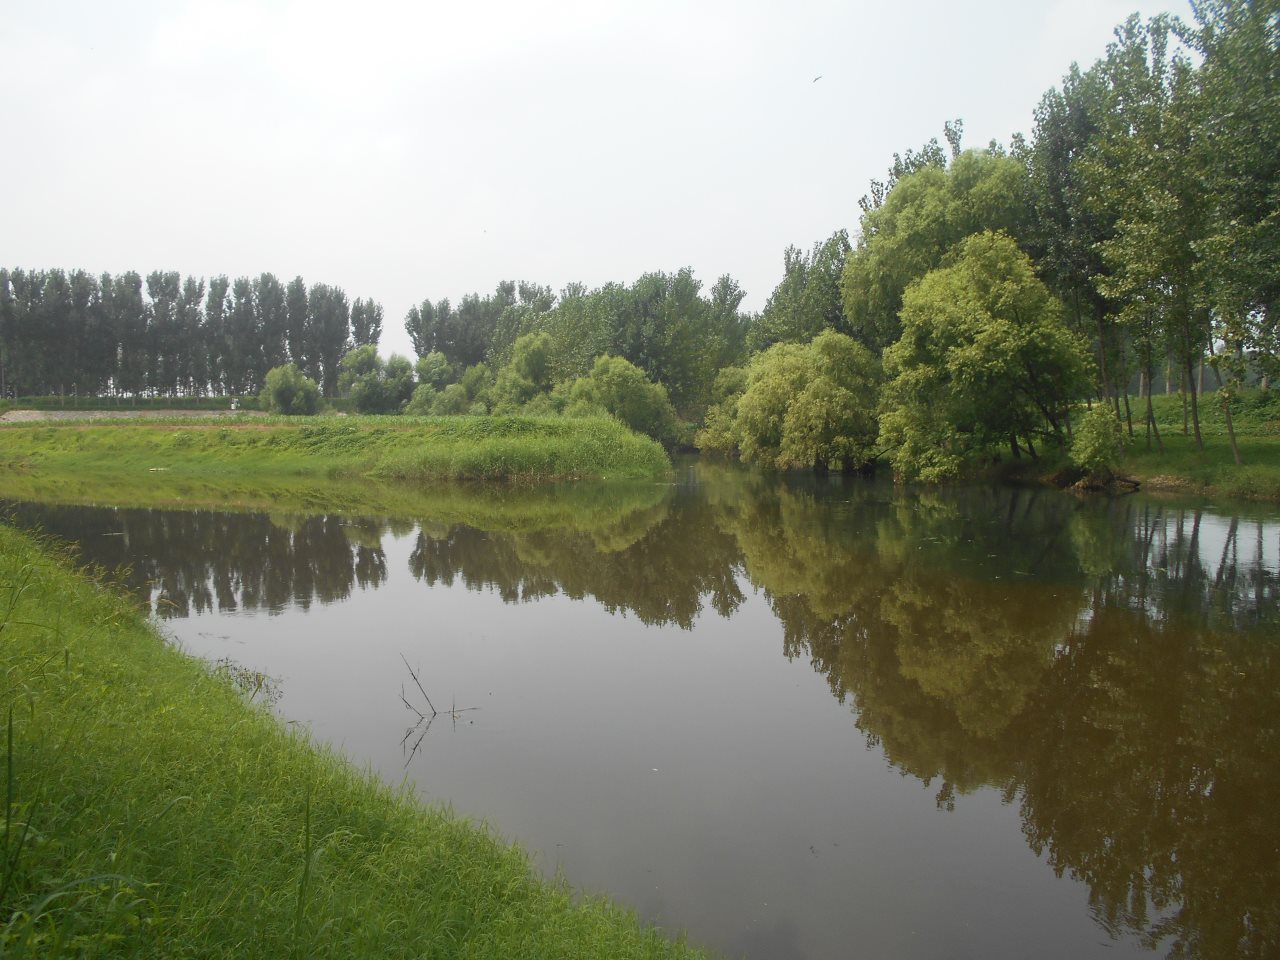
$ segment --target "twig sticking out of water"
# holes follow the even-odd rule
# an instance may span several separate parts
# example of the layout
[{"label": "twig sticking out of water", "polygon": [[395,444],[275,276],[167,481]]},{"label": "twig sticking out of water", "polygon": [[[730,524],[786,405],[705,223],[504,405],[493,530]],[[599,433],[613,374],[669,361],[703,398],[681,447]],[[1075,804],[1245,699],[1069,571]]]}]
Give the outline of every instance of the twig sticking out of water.
[{"label": "twig sticking out of water", "polygon": [[[419,677],[402,653],[401,658],[405,664],[414,683],[423,697],[430,712],[429,716],[407,699],[403,683],[400,694],[400,698],[408,710],[416,714],[418,718],[412,727],[408,728],[402,740],[402,751],[405,751],[409,740],[416,732],[418,735],[411,748],[407,749],[405,767],[409,764],[418,751],[433,721],[441,712],[436,710],[420,681]],[[443,714],[449,716],[455,731],[459,713],[480,710],[478,707],[457,708],[455,697],[449,710]]]},{"label": "twig sticking out of water", "polygon": [[402,661],[404,662],[412,678],[426,701],[432,712],[433,717],[438,714],[422,686],[417,675],[402,653],[401,655]]}]

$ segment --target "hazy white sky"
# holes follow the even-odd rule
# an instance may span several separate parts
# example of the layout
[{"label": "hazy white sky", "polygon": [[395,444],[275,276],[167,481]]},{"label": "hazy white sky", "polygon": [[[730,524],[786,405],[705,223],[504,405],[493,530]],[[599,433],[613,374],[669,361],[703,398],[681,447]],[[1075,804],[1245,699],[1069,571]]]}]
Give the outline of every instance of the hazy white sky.
[{"label": "hazy white sky", "polygon": [[1076,60],[1085,66],[1101,55],[1115,25],[1131,12],[1190,11],[1176,0],[912,0],[908,2],[541,2],[534,0],[424,2],[80,2],[0,0],[0,265],[109,271],[171,269],[194,275],[274,273],[341,285],[351,297],[374,297],[386,307],[382,349],[409,353],[402,317],[413,302],[491,290],[503,278],[551,284],[632,281],[644,271],[692,266],[706,287],[728,272],[748,291],[747,307],[759,309],[780,277],[783,249],[857,227],[858,199],[898,152],[941,134],[944,119],[962,117],[970,147],[1031,130],[1033,106]]}]

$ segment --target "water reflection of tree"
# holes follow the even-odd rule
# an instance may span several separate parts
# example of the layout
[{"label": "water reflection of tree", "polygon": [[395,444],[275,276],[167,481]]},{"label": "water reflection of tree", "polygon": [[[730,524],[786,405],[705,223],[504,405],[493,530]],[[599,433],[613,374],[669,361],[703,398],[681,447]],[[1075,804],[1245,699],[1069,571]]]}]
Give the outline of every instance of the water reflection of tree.
[{"label": "water reflection of tree", "polygon": [[[751,579],[765,589],[784,627],[787,655],[808,655],[838,695],[856,704],[857,724],[896,766],[928,783],[939,780],[938,803],[951,807],[964,792],[990,785],[1020,804],[1027,840],[1055,869],[1086,881],[1098,921],[1112,932],[1133,932],[1176,957],[1266,956],[1280,941],[1280,835],[1273,812],[1280,807],[1280,772],[1274,760],[1280,726],[1280,653],[1275,644],[1278,590],[1277,570],[1262,563],[1264,526],[1133,500],[1077,506],[1067,499],[1020,492],[879,503],[872,498],[836,509],[816,497],[783,491],[772,503],[745,504],[720,516],[742,541]],[[1059,531],[1053,552],[1043,551],[1052,530]],[[1038,570],[1034,583],[1020,574]]]},{"label": "water reflection of tree", "polygon": [[[781,623],[785,655],[808,657],[839,699],[853,704],[857,726],[900,770],[934,786],[943,808],[985,785],[1020,805],[1026,839],[1056,870],[1087,882],[1095,915],[1108,930],[1135,932],[1178,957],[1264,956],[1280,942],[1280,769],[1275,761],[1280,735],[1280,575],[1274,561],[1276,527],[1138,499],[1083,503],[1045,491],[992,489],[921,493],[835,480],[780,481],[732,470],[705,469],[697,486],[610,504],[602,492],[579,509],[563,498],[503,508],[500,530],[443,519],[419,524],[408,565],[419,580],[493,590],[510,603],[563,592],[654,623],[688,626],[709,606],[727,617],[742,604],[741,576],[762,591]],[[109,567],[137,555],[128,583],[167,613],[329,601],[385,580],[388,521],[69,508],[47,515],[45,529],[82,541],[86,558]]]},{"label": "water reflection of tree", "polygon": [[490,533],[463,526],[420,532],[410,558],[411,573],[428,584],[461,582],[471,589],[494,589],[507,603],[560,594],[579,599],[591,596],[612,612],[627,612],[650,624],[675,624],[688,629],[707,604],[726,617],[743,601],[735,575],[739,556],[734,540],[716,527],[711,513],[695,497],[678,495],[643,529],[632,522],[625,534],[616,527],[593,531],[542,531],[526,533]]},{"label": "water reflection of tree", "polygon": [[49,510],[25,505],[16,509],[19,522],[77,542],[84,561],[120,572],[121,583],[159,616],[182,616],[213,610],[279,610],[290,603],[306,608],[314,601],[328,603],[349,596],[355,584],[377,587],[388,576],[380,539],[386,525],[376,520],[355,521],[332,516],[286,517],[218,512],[65,507]]}]

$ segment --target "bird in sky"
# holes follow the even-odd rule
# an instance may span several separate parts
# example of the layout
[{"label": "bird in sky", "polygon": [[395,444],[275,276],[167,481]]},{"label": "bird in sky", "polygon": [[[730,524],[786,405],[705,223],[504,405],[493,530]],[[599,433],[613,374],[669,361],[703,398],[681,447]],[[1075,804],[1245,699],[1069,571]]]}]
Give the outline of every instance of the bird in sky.
[{"label": "bird in sky", "polygon": [[814,78],[812,82],[815,83],[819,80],[822,79],[823,75],[819,75]]}]

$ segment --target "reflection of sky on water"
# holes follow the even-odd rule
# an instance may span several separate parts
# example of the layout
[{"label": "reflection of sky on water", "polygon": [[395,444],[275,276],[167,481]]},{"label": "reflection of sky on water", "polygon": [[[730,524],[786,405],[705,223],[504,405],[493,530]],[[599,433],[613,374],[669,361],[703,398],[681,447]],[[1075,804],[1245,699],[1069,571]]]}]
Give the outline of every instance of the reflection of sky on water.
[{"label": "reflection of sky on water", "polygon": [[[1251,519],[1235,519],[1206,512],[1200,519],[1200,538],[1197,555],[1201,563],[1215,570],[1221,565],[1225,553],[1244,571],[1258,568],[1272,574],[1280,573],[1280,522]],[[1188,515],[1170,511],[1164,518],[1164,540],[1176,540],[1180,534],[1186,535],[1185,526],[1189,519]]]}]

